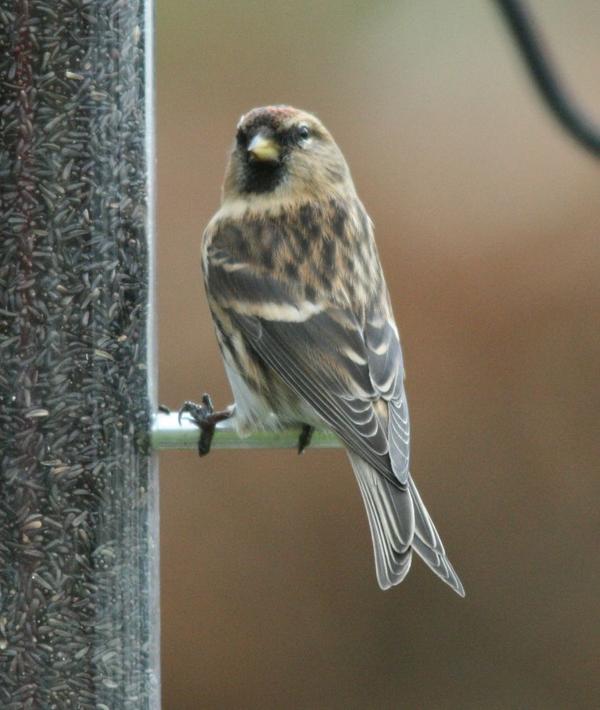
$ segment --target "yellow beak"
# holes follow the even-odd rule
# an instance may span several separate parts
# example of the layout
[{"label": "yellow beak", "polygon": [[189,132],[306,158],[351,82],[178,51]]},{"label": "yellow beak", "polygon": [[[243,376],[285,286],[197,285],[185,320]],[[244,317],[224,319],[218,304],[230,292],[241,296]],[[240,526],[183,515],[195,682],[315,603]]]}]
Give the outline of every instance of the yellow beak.
[{"label": "yellow beak", "polygon": [[248,152],[252,158],[258,161],[278,161],[280,154],[280,149],[277,143],[273,139],[258,133],[251,141],[247,148]]}]

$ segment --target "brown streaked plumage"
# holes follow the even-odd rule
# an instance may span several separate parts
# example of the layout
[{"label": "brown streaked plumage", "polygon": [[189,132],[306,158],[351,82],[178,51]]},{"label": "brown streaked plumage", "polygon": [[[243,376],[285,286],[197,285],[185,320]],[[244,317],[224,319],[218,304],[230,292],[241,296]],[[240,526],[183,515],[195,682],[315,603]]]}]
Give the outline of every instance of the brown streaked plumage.
[{"label": "brown streaked plumage", "polygon": [[409,426],[401,348],[369,217],[356,194],[345,159],[332,137],[316,117],[285,105],[254,109],[241,118],[224,181],[222,205],[204,232],[202,263],[208,299],[235,400],[235,420],[240,431],[294,425],[327,426],[336,432],[347,448],[365,505],[372,535],[378,582],[384,590],[401,581],[409,570],[413,550],[460,595],[465,594],[409,472]]}]

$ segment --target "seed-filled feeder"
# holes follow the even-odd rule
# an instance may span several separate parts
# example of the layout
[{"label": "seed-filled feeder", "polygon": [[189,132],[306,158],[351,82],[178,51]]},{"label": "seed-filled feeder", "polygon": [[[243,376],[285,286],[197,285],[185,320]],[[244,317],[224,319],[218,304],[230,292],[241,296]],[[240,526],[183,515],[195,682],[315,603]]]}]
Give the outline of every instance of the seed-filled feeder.
[{"label": "seed-filled feeder", "polygon": [[[158,568],[158,484],[153,448],[197,448],[199,430],[189,418],[158,411],[155,395],[153,304],[153,106],[152,3],[133,0],[19,0],[0,7],[0,364],[0,708],[90,708],[107,710],[160,707]],[[263,433],[239,440],[230,421],[218,425],[214,447],[296,447],[298,432]],[[332,436],[316,432],[312,446],[338,445]]]}]

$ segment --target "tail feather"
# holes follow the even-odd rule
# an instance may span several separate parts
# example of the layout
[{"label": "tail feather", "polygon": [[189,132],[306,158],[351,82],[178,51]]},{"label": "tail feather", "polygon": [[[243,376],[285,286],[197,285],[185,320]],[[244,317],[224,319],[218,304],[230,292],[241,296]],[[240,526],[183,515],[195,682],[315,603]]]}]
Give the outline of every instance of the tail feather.
[{"label": "tail feather", "polygon": [[407,575],[411,565],[412,552],[413,548],[430,569],[461,596],[465,595],[464,588],[447,557],[441,540],[410,475],[406,488],[395,487],[384,479],[366,462],[354,454],[349,455],[365,505],[372,537],[378,585],[384,590],[400,583]]},{"label": "tail feather", "polygon": [[413,541],[413,548],[436,575],[451,587],[461,597],[465,596],[464,587],[447,556],[442,542],[433,522],[423,502],[411,476],[408,476],[409,490],[415,507],[415,535]]},{"label": "tail feather", "polygon": [[370,466],[357,456],[351,454],[350,458],[365,505],[372,538],[377,578],[380,587],[385,590],[401,582],[407,575],[411,565],[412,553],[411,545],[414,527],[414,521],[411,498],[408,491],[393,487]]},{"label": "tail feather", "polygon": [[413,548],[433,572],[443,581],[447,584],[461,597],[465,597],[465,590],[459,578],[452,565],[445,554],[441,554],[429,547],[419,538],[416,535],[413,542]]}]

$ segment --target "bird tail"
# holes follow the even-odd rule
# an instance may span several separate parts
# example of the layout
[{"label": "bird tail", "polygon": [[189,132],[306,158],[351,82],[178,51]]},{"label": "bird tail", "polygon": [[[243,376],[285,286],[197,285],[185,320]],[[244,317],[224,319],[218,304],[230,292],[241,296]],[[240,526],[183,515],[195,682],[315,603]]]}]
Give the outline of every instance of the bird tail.
[{"label": "bird tail", "polygon": [[372,537],[378,585],[385,590],[401,582],[409,572],[413,549],[433,571],[460,596],[465,596],[463,585],[447,557],[442,542],[412,479],[409,474],[407,487],[403,489],[388,482],[367,463],[355,454],[349,453],[350,458],[366,509]]}]

